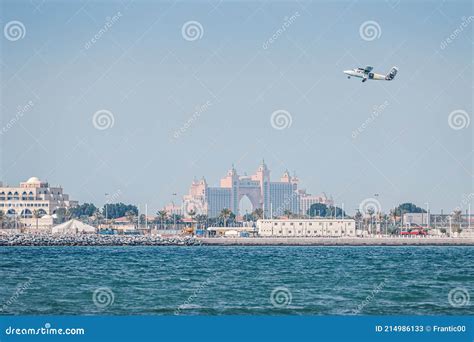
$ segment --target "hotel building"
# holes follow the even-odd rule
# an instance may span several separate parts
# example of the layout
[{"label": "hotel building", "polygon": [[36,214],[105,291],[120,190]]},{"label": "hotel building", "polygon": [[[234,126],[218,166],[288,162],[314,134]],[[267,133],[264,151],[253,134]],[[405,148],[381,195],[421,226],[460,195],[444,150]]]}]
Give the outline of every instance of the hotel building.
[{"label": "hotel building", "polygon": [[25,182],[21,182],[19,187],[4,186],[0,182],[0,209],[7,215],[20,217],[22,219],[27,219],[32,218],[35,211],[39,212],[40,216],[47,215],[53,215],[57,209],[62,207],[66,209],[70,207],[77,206],[77,201],[73,201],[69,199],[69,195],[63,193],[62,187],[58,186],[54,187],[50,186],[48,182],[41,181],[36,177],[32,177]]},{"label": "hotel building", "polygon": [[334,206],[334,202],[332,198],[333,197],[328,197],[324,192],[320,195],[313,195],[309,194],[304,190],[298,190],[300,206],[300,214],[303,215],[307,215],[309,210],[311,207],[311,205],[318,203],[325,204],[328,206]]},{"label": "hotel building", "polygon": [[300,208],[300,202],[306,208],[314,203],[321,203],[328,200],[325,196],[311,196],[304,191],[298,190],[298,185],[299,181],[297,177],[292,177],[288,171],[283,174],[279,181],[271,181],[270,176],[270,171],[263,160],[254,175],[239,175],[233,166],[220,181],[219,187],[210,187],[204,178],[200,180],[194,180],[189,190],[189,193],[183,197],[183,214],[188,217],[190,212],[198,214],[204,214],[210,217],[217,217],[224,208],[230,209],[235,214],[239,216],[245,214],[239,212],[239,204],[244,197],[247,197],[251,203],[253,211],[258,208],[263,209],[265,217],[276,217],[283,216],[286,210],[294,214],[306,214],[306,209],[303,212]]},{"label": "hotel building", "polygon": [[319,218],[317,219],[296,219],[282,220],[280,219],[258,220],[257,223],[258,234],[263,237],[338,237],[345,236],[352,237],[356,236],[355,220],[351,219],[331,219]]}]

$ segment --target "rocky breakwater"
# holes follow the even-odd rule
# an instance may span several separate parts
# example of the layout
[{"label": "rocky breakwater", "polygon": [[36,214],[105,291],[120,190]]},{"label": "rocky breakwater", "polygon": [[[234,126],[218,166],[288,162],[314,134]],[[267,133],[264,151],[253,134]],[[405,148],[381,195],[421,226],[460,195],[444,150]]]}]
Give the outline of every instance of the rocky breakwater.
[{"label": "rocky breakwater", "polygon": [[99,235],[93,234],[71,235],[34,234],[33,234],[10,234],[6,235],[0,235],[0,246],[164,246],[168,245],[173,246],[186,246],[201,245],[200,241],[191,237],[173,236],[175,237],[167,237],[143,235]]}]

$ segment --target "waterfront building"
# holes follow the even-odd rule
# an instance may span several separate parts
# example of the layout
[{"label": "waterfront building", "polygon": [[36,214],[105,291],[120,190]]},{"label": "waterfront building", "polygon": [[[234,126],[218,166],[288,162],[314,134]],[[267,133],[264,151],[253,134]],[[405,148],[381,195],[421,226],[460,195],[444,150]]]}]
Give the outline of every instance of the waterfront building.
[{"label": "waterfront building", "polygon": [[279,181],[271,181],[270,176],[270,171],[263,160],[254,175],[239,175],[234,166],[227,172],[226,176],[221,179],[218,187],[210,187],[204,178],[193,181],[188,194],[183,197],[183,214],[187,217],[191,213],[208,215],[210,217],[217,217],[224,208],[229,209],[238,216],[243,215],[239,211],[239,206],[241,201],[245,196],[249,200],[252,206],[252,210],[259,208],[263,209],[265,217],[277,217],[283,215],[286,210],[298,215],[300,211],[299,207],[298,180],[296,177],[292,177],[288,171],[285,172]]},{"label": "waterfront building", "polygon": [[4,186],[0,182],[0,208],[6,215],[18,217],[26,222],[34,218],[34,212],[37,211],[40,216],[48,215],[52,215],[56,213],[57,209],[62,208],[67,209],[78,205],[77,201],[70,200],[69,195],[65,194],[61,186],[50,186],[48,182],[42,181],[35,177],[31,177],[25,182],[21,182],[19,186]]},{"label": "waterfront building", "polygon": [[345,236],[352,237],[356,236],[355,220],[351,219],[338,219],[316,218],[314,219],[263,219],[257,221],[257,227],[259,236],[266,237],[338,237]]},{"label": "waterfront building", "polygon": [[404,213],[403,216],[403,223],[406,225],[414,225],[425,226],[429,226],[430,218],[428,213]]},{"label": "waterfront building", "polygon": [[256,231],[254,227],[208,227],[207,232],[209,237],[246,237],[253,236]]},{"label": "waterfront building", "polygon": [[332,197],[327,196],[325,192],[320,195],[313,195],[306,193],[306,190],[302,189],[298,190],[300,202],[299,206],[300,210],[300,215],[308,215],[308,212],[312,205],[317,203],[324,204],[328,206],[334,206],[334,202],[332,198]]}]

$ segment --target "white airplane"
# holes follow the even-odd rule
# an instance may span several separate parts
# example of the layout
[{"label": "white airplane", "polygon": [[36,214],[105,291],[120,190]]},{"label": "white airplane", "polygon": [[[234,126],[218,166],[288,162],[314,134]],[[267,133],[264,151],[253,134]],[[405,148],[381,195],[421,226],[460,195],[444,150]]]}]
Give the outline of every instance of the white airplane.
[{"label": "white airplane", "polygon": [[379,80],[385,80],[390,81],[394,79],[397,74],[398,70],[398,68],[396,67],[392,67],[391,71],[386,75],[376,74],[378,73],[372,73],[373,67],[369,66],[364,67],[366,68],[358,68],[350,70],[348,70],[342,71],[347,75],[350,80],[351,76],[355,77],[362,78],[362,82],[368,81],[366,80],[368,79]]}]

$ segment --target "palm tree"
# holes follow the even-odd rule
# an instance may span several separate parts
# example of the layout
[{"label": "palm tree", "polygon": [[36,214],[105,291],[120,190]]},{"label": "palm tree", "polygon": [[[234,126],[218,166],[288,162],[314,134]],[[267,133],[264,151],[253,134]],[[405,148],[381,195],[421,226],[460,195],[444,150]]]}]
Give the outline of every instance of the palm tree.
[{"label": "palm tree", "polygon": [[65,214],[66,220],[69,220],[73,218],[74,214],[74,209],[73,207],[69,207],[68,209],[67,207]]},{"label": "palm tree", "polygon": [[145,225],[147,222],[147,218],[145,214],[140,214],[139,219],[139,224],[141,225]]},{"label": "palm tree", "polygon": [[177,224],[179,225],[182,221],[182,216],[177,214],[172,214],[170,220],[171,218],[171,222],[173,222],[173,228],[176,229],[177,229]]},{"label": "palm tree", "polygon": [[395,209],[391,209],[390,212],[390,217],[392,218],[394,227],[396,227],[397,219],[397,213]]},{"label": "palm tree", "polygon": [[34,210],[33,212],[33,216],[36,220],[36,228],[38,231],[38,221],[41,216],[42,216],[39,210]]},{"label": "palm tree", "polygon": [[228,218],[232,215],[232,211],[230,209],[226,208],[223,208],[219,216],[223,219],[224,223],[224,227],[228,226],[227,225],[227,222]]},{"label": "palm tree", "polygon": [[[377,211],[376,216],[375,229],[376,227],[376,233],[382,234],[382,225],[383,213],[381,211]],[[378,224],[378,233],[377,230],[377,222]]]},{"label": "palm tree", "polygon": [[286,215],[289,220],[290,218],[292,214],[293,213],[289,210],[287,209],[285,209],[283,213],[285,217]]},{"label": "palm tree", "polygon": [[196,215],[196,211],[193,209],[189,211],[188,214],[190,216],[191,220],[193,220],[195,215]]},{"label": "palm tree", "polygon": [[65,221],[67,212],[66,208],[62,207],[58,208],[57,208],[56,212],[56,216],[59,223],[63,223]]},{"label": "palm tree", "polygon": [[168,214],[167,211],[163,210],[161,210],[157,212],[158,217],[159,217],[161,222],[160,227],[162,230],[163,228],[163,221],[166,220]]},{"label": "palm tree", "polygon": [[360,229],[361,224],[360,224],[363,217],[363,216],[359,210],[358,210],[355,215],[354,218],[356,222],[356,226]]},{"label": "palm tree", "polygon": [[462,211],[458,209],[455,209],[452,214],[452,220],[454,224],[454,232],[458,233],[461,231],[462,217]]},{"label": "palm tree", "polygon": [[202,224],[203,226],[204,222],[205,224],[208,218],[207,215],[203,214],[198,214],[200,215],[196,215],[196,219],[199,227],[197,228],[202,228]]},{"label": "palm tree", "polygon": [[[95,211],[94,216],[98,226],[100,226],[102,222],[103,216],[102,212],[98,207]],[[106,224],[108,223],[106,222],[105,222]]]},{"label": "palm tree", "polygon": [[258,220],[263,218],[263,209],[261,208],[256,208],[252,213],[251,215],[253,216],[255,220]]},{"label": "palm tree", "polygon": [[367,214],[369,215],[370,219],[370,232],[372,235],[373,231],[373,216],[375,212],[374,208],[370,207],[367,210]]},{"label": "palm tree", "polygon": [[385,226],[385,234],[388,235],[388,228],[389,216],[387,214],[383,213],[382,216],[382,220],[383,224],[381,222],[381,231],[383,234],[383,226],[384,224]]},{"label": "palm tree", "polygon": [[4,229],[3,228],[4,222],[6,217],[4,211],[2,210],[0,210],[0,221],[1,225],[0,228]]}]

